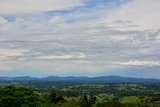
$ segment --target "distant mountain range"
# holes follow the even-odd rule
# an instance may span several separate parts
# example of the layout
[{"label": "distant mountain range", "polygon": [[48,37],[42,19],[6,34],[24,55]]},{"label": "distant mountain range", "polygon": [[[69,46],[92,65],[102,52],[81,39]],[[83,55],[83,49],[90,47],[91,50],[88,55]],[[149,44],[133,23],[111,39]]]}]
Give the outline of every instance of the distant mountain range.
[{"label": "distant mountain range", "polygon": [[26,76],[24,77],[0,77],[0,81],[46,81],[61,82],[69,82],[84,83],[160,83],[160,79],[156,79],[150,78],[146,79],[142,78],[124,77],[116,76],[109,76],[93,77],[75,77],[71,76],[65,77],[52,76],[41,78],[39,78]]}]

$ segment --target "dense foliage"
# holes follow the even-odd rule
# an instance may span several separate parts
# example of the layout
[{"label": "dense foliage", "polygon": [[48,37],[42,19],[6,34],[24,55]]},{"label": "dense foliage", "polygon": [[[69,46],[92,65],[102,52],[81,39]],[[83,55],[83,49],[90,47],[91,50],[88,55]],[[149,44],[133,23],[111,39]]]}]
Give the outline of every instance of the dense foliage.
[{"label": "dense foliage", "polygon": [[36,82],[32,81],[28,82],[22,82],[18,81],[20,82],[1,82],[0,85],[0,107],[160,107],[160,84],[107,84],[83,84],[71,83],[49,82]]},{"label": "dense foliage", "polygon": [[0,91],[0,107],[32,107],[41,106],[39,105],[43,102],[42,101],[39,97],[39,96],[34,93],[33,90],[32,90],[28,88],[20,87],[11,86],[7,86],[3,88]]}]

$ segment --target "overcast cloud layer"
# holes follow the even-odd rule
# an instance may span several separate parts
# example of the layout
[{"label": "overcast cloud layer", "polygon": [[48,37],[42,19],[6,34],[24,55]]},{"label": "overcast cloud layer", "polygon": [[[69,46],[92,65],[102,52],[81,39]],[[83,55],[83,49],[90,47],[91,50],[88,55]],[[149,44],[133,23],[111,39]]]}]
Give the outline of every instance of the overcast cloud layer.
[{"label": "overcast cloud layer", "polygon": [[34,76],[45,76],[52,75],[67,76],[69,75],[84,76],[117,75],[160,78],[160,16],[159,12],[160,8],[160,0],[41,0],[41,2],[38,0],[0,0],[0,76],[21,76],[25,75]]}]

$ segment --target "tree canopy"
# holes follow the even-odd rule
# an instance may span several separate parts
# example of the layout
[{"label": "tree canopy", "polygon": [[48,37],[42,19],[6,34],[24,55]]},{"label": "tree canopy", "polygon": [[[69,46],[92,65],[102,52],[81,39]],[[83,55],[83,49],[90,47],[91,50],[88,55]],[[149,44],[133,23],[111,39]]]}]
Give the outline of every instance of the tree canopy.
[{"label": "tree canopy", "polygon": [[28,88],[24,87],[16,87],[12,85],[13,86],[7,86],[1,89],[0,92],[0,103],[1,107],[36,107],[41,104],[42,100],[38,97],[38,95],[34,93],[34,91]]}]

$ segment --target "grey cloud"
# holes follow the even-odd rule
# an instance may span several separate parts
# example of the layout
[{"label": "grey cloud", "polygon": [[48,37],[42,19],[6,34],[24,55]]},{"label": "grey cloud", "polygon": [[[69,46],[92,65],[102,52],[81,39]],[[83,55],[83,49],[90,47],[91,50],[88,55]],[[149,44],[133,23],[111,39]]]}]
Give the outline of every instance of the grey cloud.
[{"label": "grey cloud", "polygon": [[[43,69],[50,68],[47,70],[54,70],[52,71],[61,70],[61,71],[68,70],[87,71],[104,71],[124,66],[113,62],[126,62],[139,60],[140,61],[155,61],[159,60],[160,46],[160,31],[159,29],[129,30],[124,29],[127,27],[131,28],[136,26],[129,21],[118,20],[110,23],[106,23],[98,22],[94,22],[95,20],[78,21],[74,23],[68,23],[63,16],[56,18],[52,18],[49,16],[48,20],[34,16],[35,17],[24,18],[19,16],[14,22],[4,24],[1,26],[8,30],[1,32],[0,37],[0,48],[21,49],[30,50],[21,56],[16,56],[8,57],[5,61],[12,61],[16,63],[22,63],[20,64],[23,68],[25,66],[36,69]],[[79,53],[84,53],[86,57],[82,58],[78,58]],[[65,55],[72,56],[66,58]],[[44,64],[43,68],[40,66]],[[53,20],[56,20],[56,24]],[[121,28],[125,30],[119,30]]]}]

